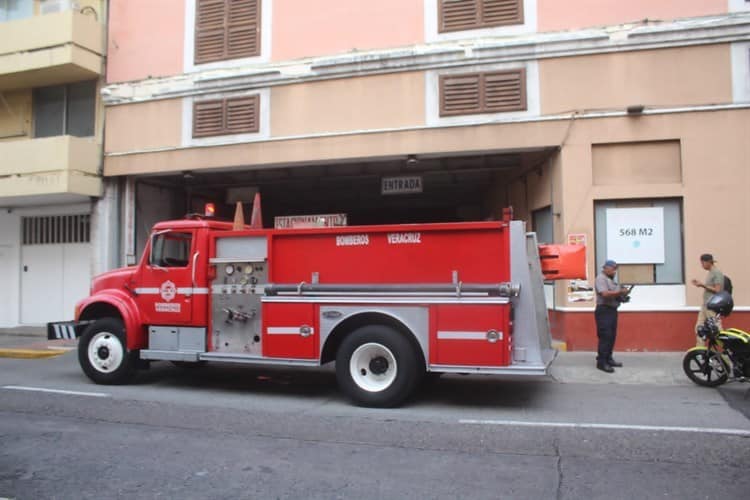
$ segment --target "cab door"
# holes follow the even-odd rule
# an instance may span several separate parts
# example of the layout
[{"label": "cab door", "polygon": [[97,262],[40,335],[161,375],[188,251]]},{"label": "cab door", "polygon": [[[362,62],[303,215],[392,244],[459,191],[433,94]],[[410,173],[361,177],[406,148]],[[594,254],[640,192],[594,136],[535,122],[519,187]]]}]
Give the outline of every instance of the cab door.
[{"label": "cab door", "polygon": [[148,254],[144,256],[135,288],[136,300],[147,324],[162,325],[172,325],[189,324],[192,319],[194,304],[194,272],[193,267],[196,263],[192,257],[196,253],[193,230],[166,230],[152,234]]}]

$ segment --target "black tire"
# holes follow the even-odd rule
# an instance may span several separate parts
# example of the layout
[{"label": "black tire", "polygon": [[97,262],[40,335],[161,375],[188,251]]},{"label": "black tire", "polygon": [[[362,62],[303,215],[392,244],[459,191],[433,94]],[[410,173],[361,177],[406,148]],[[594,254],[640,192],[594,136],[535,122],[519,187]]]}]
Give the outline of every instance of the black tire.
[{"label": "black tire", "polygon": [[127,351],[126,336],[122,321],[116,318],[103,318],[97,320],[86,328],[79,341],[78,348],[78,358],[82,369],[88,378],[98,384],[111,385],[127,383],[134,376],[137,360],[137,351]]},{"label": "black tire", "polygon": [[352,332],[341,343],[336,356],[336,374],[339,387],[354,403],[361,406],[382,408],[397,406],[406,400],[412,393],[420,381],[424,371],[420,357],[410,341],[404,335],[390,327],[378,325],[367,325]]},{"label": "black tire", "polygon": [[687,352],[683,360],[683,370],[690,380],[698,385],[706,387],[716,387],[725,383],[728,379],[728,370],[719,353],[705,349],[695,349]]}]

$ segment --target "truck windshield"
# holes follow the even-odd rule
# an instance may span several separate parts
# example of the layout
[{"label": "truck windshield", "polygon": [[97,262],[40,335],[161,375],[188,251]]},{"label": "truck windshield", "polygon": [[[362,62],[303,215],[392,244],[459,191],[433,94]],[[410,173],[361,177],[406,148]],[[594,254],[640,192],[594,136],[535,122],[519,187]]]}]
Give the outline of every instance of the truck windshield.
[{"label": "truck windshield", "polygon": [[192,237],[192,233],[170,232],[166,232],[157,234],[153,236],[150,263],[152,266],[165,267],[187,267],[189,260]]}]

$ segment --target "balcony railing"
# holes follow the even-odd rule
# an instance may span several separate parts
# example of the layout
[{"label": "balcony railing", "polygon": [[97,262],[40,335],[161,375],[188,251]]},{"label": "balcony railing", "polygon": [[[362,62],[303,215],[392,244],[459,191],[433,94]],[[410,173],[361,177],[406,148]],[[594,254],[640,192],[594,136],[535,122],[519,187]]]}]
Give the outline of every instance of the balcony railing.
[{"label": "balcony railing", "polygon": [[102,184],[99,169],[101,158],[101,147],[94,138],[82,138],[70,136],[58,136],[44,138],[16,140],[0,142],[0,158],[4,158],[0,165],[0,206],[39,204],[39,197],[44,196],[48,201],[53,199],[57,202],[87,200],[92,196],[97,197],[101,195]]},{"label": "balcony railing", "polygon": [[0,91],[13,89],[37,87],[93,79],[103,74],[103,59],[105,43],[105,26],[92,16],[75,11],[67,11],[0,23]]}]

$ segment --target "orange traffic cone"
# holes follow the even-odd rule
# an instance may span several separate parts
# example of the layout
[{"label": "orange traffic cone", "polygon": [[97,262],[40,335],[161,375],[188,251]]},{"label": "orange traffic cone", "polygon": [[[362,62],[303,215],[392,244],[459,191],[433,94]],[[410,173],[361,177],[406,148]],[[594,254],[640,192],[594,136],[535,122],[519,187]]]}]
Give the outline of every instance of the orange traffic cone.
[{"label": "orange traffic cone", "polygon": [[262,229],[263,225],[261,209],[261,200],[260,193],[256,192],[253,203],[250,226],[254,229]]},{"label": "orange traffic cone", "polygon": [[243,229],[245,224],[244,220],[244,216],[242,203],[238,201],[236,204],[235,215],[234,213],[233,229],[238,231]]}]

